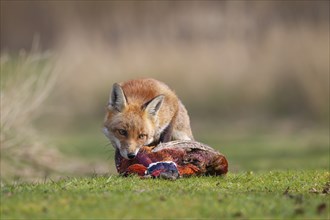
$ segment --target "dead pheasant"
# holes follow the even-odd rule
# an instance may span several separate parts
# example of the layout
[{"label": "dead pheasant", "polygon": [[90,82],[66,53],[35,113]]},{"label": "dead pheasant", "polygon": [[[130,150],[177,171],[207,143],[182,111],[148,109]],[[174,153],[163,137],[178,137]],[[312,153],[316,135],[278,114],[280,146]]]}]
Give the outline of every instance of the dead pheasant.
[{"label": "dead pheasant", "polygon": [[175,179],[182,175],[182,177],[196,175],[219,175],[226,174],[228,170],[228,163],[225,156],[206,145],[195,141],[171,141],[173,142],[162,143],[153,148],[151,147],[142,147],[134,159],[128,160],[122,157],[118,151],[116,151],[115,160],[116,166],[118,173],[125,175],[133,174],[137,174],[142,177],[150,176],[155,177],[160,177],[170,179]]}]

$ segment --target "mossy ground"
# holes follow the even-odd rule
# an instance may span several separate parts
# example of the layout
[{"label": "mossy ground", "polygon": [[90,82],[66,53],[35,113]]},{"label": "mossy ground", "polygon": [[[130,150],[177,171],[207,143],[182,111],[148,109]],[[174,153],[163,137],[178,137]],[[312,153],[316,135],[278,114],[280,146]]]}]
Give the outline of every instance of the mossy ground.
[{"label": "mossy ground", "polygon": [[100,218],[115,219],[119,218],[128,219],[139,219],[216,218],[264,218],[329,219],[329,184],[330,173],[324,170],[312,171],[287,170],[283,171],[228,173],[226,177],[194,177],[172,181],[157,179],[141,179],[137,177],[101,176],[78,178],[68,178],[57,181],[48,180],[43,183],[26,183],[4,184],[1,188],[1,219],[8,219],[24,218],[29,219],[93,219]]}]

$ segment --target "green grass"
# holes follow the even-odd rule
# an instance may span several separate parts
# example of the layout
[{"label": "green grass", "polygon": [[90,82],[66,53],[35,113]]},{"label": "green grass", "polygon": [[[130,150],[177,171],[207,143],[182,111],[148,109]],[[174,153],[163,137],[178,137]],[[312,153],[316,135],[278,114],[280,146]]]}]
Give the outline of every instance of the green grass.
[{"label": "green grass", "polygon": [[[316,129],[311,132],[299,132],[291,134],[272,133],[268,131],[251,132],[234,135],[234,132],[230,131],[226,133],[219,131],[207,134],[199,134],[196,139],[211,146],[225,155],[229,162],[229,168],[231,172],[252,171],[263,171],[295,169],[305,169],[310,170],[325,169],[329,169],[329,139],[328,130],[324,129]],[[54,146],[58,146],[62,153],[71,157],[79,157],[84,160],[108,163],[110,167],[114,167],[114,150],[100,130],[100,125],[98,124],[83,132],[68,132],[64,134],[54,135],[51,140]]]},{"label": "green grass", "polygon": [[229,162],[230,171],[226,177],[198,177],[170,181],[154,179],[148,179],[142,180],[136,177],[123,178],[117,175],[114,169],[113,149],[100,131],[100,124],[90,126],[84,126],[86,130],[77,129],[77,131],[58,133],[45,130],[43,134],[53,134],[49,139],[52,146],[57,146],[62,153],[70,158],[79,158],[87,164],[91,161],[107,163],[109,175],[104,176],[96,175],[92,177],[74,177],[75,174],[69,174],[70,177],[57,181],[50,181],[35,183],[4,183],[1,188],[1,218],[6,219],[22,218],[31,219],[58,219],[62,218],[79,219],[113,218],[118,219],[150,219],[161,218],[165,219],[184,218],[188,219],[195,218],[227,218],[250,219],[260,218],[299,219],[330,219],[330,212],[329,194],[322,193],[330,183],[329,162],[329,137],[327,129],[315,129],[311,131],[284,133],[265,131],[234,132],[230,130],[226,133],[219,131],[213,133],[203,134],[199,133],[196,138],[225,154]]},{"label": "green grass", "polygon": [[329,219],[329,194],[322,193],[329,183],[330,173],[326,171],[304,171],[292,170],[290,171],[275,171],[254,173],[252,172],[230,173],[225,177],[195,177],[171,181],[156,179],[140,179],[136,177],[100,176],[81,178],[69,178],[54,182],[50,181],[43,183],[28,183],[4,184],[1,188],[1,219],[26,218],[26,219],[67,218],[83,219],[108,218],[149,219],[162,218],[166,219],[181,218],[266,218]]},{"label": "green grass", "polygon": [[284,134],[282,133],[267,131],[251,132],[245,135],[235,134],[231,132],[227,134],[216,135],[212,134],[202,136],[199,140],[210,145],[227,156],[230,163],[230,169],[233,171],[262,171],[270,171],[276,169],[329,169],[329,156],[330,152],[329,143],[329,131],[324,129],[314,129],[316,130]]}]

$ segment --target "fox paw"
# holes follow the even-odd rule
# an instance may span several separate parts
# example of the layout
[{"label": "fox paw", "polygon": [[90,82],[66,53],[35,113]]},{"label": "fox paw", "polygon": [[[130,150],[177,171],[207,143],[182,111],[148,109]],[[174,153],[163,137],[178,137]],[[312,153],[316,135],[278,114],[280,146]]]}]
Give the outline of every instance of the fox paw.
[{"label": "fox paw", "polygon": [[151,163],[148,167],[145,173],[148,176],[150,176],[154,178],[171,179],[173,180],[178,178],[179,177],[179,173],[177,167],[177,166],[174,162],[170,161],[161,161],[163,162],[159,162]]}]

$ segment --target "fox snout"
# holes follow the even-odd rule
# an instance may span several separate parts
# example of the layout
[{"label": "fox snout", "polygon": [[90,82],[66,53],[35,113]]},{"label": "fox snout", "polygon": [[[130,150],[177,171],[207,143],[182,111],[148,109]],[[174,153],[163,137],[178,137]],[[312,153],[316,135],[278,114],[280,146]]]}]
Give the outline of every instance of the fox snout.
[{"label": "fox snout", "polygon": [[115,148],[120,151],[121,156],[127,159],[134,159],[137,154],[139,150],[142,145],[138,145],[135,143],[129,142],[125,140],[121,140],[115,136],[116,135],[112,132],[106,127],[103,128],[103,133],[104,133],[106,137],[108,137],[110,141],[114,148]]},{"label": "fox snout", "polygon": [[119,148],[119,151],[122,157],[124,157],[126,159],[134,159],[136,156],[139,150],[139,148],[135,148],[135,150],[123,149]]},{"label": "fox snout", "polygon": [[128,153],[127,155],[128,159],[131,159],[135,158],[136,154],[134,153]]}]

